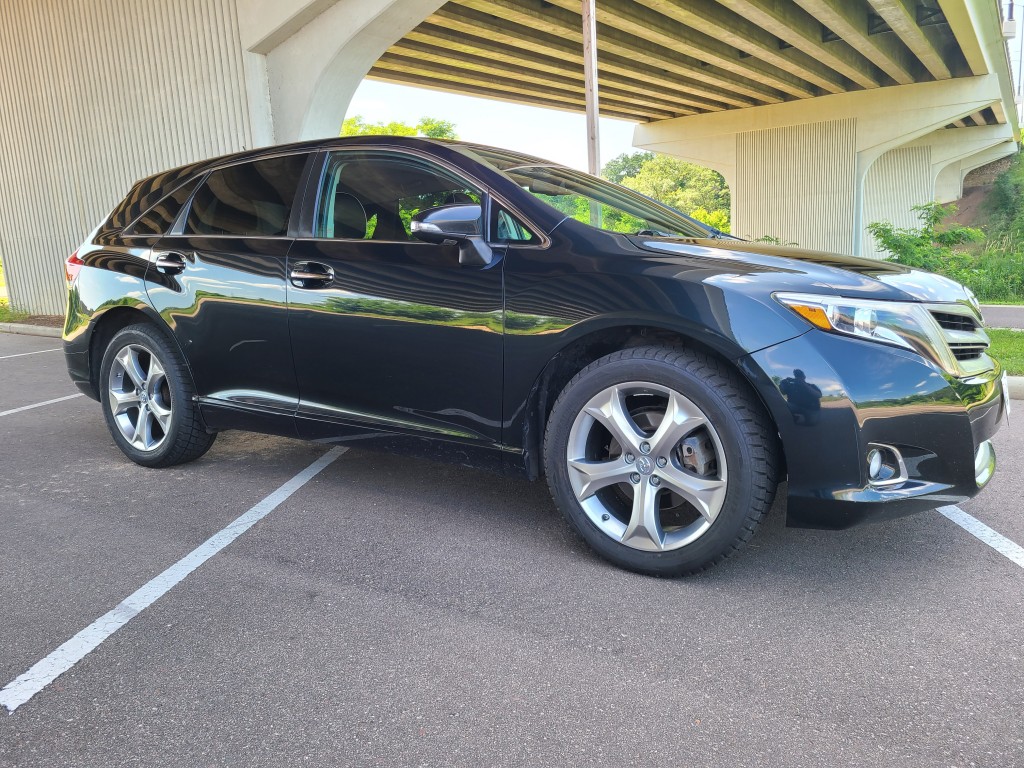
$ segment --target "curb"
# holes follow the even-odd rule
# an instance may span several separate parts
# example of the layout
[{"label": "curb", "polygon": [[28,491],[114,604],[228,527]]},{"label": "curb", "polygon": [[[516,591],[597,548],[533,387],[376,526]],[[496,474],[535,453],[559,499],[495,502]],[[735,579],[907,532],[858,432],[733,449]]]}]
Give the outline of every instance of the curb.
[{"label": "curb", "polygon": [[[14,323],[0,323],[0,332],[4,332],[17,334],[58,338],[62,336],[62,329],[48,327]],[[1024,376],[1008,376],[1008,386],[1010,398],[1016,400],[1024,400]]]},{"label": "curb", "polygon": [[1024,400],[1024,376],[1008,376],[1008,386],[1010,398],[1016,400]]},{"label": "curb", "polygon": [[35,336],[39,336],[59,338],[62,336],[62,329],[56,328],[16,323],[0,323],[0,332]]}]

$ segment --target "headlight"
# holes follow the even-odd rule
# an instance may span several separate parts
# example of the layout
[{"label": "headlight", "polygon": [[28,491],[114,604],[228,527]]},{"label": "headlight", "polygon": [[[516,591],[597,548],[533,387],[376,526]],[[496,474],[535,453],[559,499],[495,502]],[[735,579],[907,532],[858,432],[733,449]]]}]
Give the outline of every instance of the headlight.
[{"label": "headlight", "polygon": [[925,306],[913,303],[851,299],[819,295],[779,293],[774,298],[819,329],[904,348],[931,359],[946,371],[957,371],[957,363],[944,338],[941,329]]}]

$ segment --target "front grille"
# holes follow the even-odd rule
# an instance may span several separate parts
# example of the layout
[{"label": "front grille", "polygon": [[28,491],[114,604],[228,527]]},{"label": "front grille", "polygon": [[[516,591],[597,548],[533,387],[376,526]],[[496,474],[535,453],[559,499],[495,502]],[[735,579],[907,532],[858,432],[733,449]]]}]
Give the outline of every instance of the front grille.
[{"label": "front grille", "polygon": [[975,375],[991,368],[992,362],[986,355],[990,340],[983,327],[982,321],[973,308],[963,304],[929,305],[928,310],[941,330],[943,339],[957,363],[957,370],[950,372],[961,377]]},{"label": "front grille", "polygon": [[987,345],[975,343],[950,343],[949,345],[954,356],[959,361],[967,361],[979,359],[987,348]]},{"label": "front grille", "polygon": [[933,316],[941,327],[946,330],[972,332],[978,329],[978,325],[974,318],[964,315],[954,314],[946,312],[932,311]]}]

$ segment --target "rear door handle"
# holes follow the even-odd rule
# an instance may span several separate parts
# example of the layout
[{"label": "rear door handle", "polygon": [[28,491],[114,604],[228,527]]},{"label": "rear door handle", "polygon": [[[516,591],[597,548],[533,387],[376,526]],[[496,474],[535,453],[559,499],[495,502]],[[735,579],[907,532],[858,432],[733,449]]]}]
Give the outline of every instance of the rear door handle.
[{"label": "rear door handle", "polygon": [[176,252],[159,252],[154,254],[154,265],[157,270],[164,274],[179,274],[185,269],[186,261],[184,255]]},{"label": "rear door handle", "polygon": [[317,262],[296,262],[289,271],[289,278],[295,287],[308,289],[329,287],[334,282],[334,271],[330,266]]}]

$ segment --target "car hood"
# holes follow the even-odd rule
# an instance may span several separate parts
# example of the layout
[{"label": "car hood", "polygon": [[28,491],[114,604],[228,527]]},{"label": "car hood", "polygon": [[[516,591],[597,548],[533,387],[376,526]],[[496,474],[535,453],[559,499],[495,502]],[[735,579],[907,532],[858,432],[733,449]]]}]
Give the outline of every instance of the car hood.
[{"label": "car hood", "polygon": [[743,274],[766,273],[785,273],[785,279],[780,279],[780,287],[790,291],[805,279],[808,292],[819,292],[824,285],[843,297],[888,300],[911,300],[932,303],[974,303],[972,295],[959,283],[939,275],[886,261],[852,257],[832,253],[730,239],[673,239],[630,236],[630,242],[646,251],[728,263]]}]

